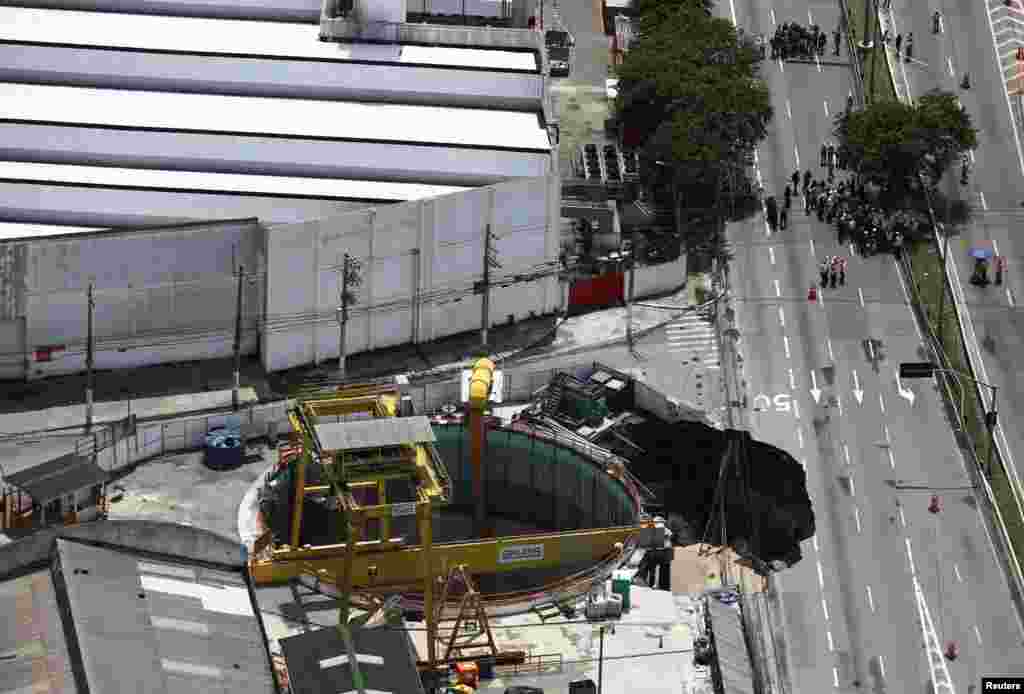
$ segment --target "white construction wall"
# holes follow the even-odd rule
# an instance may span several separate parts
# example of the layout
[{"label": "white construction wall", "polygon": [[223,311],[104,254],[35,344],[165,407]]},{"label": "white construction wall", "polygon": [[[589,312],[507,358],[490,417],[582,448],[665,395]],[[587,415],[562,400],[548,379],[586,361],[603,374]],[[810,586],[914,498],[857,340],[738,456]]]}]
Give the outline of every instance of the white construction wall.
[{"label": "white construction wall", "polygon": [[[42,239],[10,244],[23,247],[26,258],[23,278],[24,294],[19,313],[24,320],[23,359],[4,361],[4,377],[42,377],[84,370],[87,329],[87,291],[90,281],[94,284],[95,369],[110,369],[228,356],[232,353],[237,280],[232,271],[233,259],[253,275],[244,295],[245,352],[254,352],[258,344],[256,324],[263,305],[264,241],[256,219],[155,231],[110,232],[73,238]],[[42,348],[52,348],[49,360],[37,353]],[[22,337],[7,335],[5,342]]]},{"label": "white construction wall", "polygon": [[635,273],[634,297],[641,298],[673,290],[682,286],[686,280],[686,254],[681,254],[677,260],[655,265],[638,266]]},{"label": "white construction wall", "polygon": [[[421,343],[480,327],[481,297],[472,293],[473,282],[481,279],[485,229],[489,223],[495,238],[493,248],[502,268],[493,271],[492,279],[535,271],[542,263],[557,261],[559,245],[559,183],[556,176],[518,180],[432,199],[370,209],[327,220],[270,227],[267,231],[267,304],[261,351],[265,370],[276,371],[339,356],[339,330],[336,318],[340,272],[345,252],[363,264],[363,284],[357,289],[358,303],[351,307],[345,347],[348,354],[416,341]],[[550,313],[559,308],[561,297],[556,276],[549,276],[491,290],[490,312],[492,324]]]}]

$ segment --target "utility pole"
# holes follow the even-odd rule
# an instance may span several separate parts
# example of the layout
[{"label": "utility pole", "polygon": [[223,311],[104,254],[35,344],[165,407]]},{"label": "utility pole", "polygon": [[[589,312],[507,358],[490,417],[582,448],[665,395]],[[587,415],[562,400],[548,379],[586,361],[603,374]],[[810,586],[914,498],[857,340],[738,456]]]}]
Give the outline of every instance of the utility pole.
[{"label": "utility pole", "polygon": [[627,341],[630,348],[633,349],[633,334],[632,330],[633,322],[632,318],[633,314],[632,310],[633,306],[635,283],[636,257],[636,241],[634,239],[630,252],[630,257],[626,260],[629,264],[629,269],[627,293],[626,303],[627,309]]},{"label": "utility pole", "polygon": [[336,313],[339,326],[339,363],[338,374],[341,379],[345,376],[346,344],[346,325],[348,321],[348,305],[356,303],[354,288],[362,285],[362,279],[360,275],[361,263],[345,252],[343,259],[339,281],[339,306]]},{"label": "utility pole", "polygon": [[484,241],[483,264],[483,278],[481,282],[475,284],[474,292],[482,295],[481,338],[482,349],[486,352],[488,347],[488,334],[490,302],[490,270],[502,267],[496,256],[492,243],[494,239],[490,224],[485,227]]},{"label": "utility pole", "polygon": [[240,372],[243,304],[244,278],[244,266],[238,265],[238,272],[235,328],[234,335],[233,351],[234,363],[234,382],[232,394],[232,404],[233,410],[237,411],[239,407],[240,393]]},{"label": "utility pole", "polygon": [[93,293],[93,283],[89,283],[87,298],[87,340],[86,363],[87,374],[86,393],[86,433],[91,432],[93,423],[94,372],[93,374],[94,360],[94,309],[95,305]]}]

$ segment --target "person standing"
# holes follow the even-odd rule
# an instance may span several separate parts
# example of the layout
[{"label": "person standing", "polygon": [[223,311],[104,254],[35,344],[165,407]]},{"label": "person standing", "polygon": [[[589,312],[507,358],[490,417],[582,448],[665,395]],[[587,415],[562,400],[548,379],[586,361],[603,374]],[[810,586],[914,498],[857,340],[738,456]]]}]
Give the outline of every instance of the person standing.
[{"label": "person standing", "polygon": [[819,270],[820,276],[820,280],[821,288],[826,288],[828,283],[828,277],[830,264],[830,260],[827,258],[823,260]]},{"label": "person standing", "polygon": [[895,41],[895,45],[894,43],[897,58],[899,58],[901,50],[902,42],[902,34],[897,34]]},{"label": "person standing", "polygon": [[788,225],[788,211],[787,207],[783,207],[779,214],[779,226],[780,230],[786,230]]},{"label": "person standing", "polygon": [[907,63],[911,62],[913,54],[913,34],[911,31],[908,35],[905,50],[905,59]]},{"label": "person standing", "polygon": [[845,286],[846,279],[847,263],[847,259],[844,257],[840,259],[839,268],[839,282],[840,286]]},{"label": "person standing", "polygon": [[833,33],[833,50],[834,56],[840,56],[840,32],[836,29]]},{"label": "person standing", "polygon": [[827,164],[827,146],[823,143],[820,150],[820,166],[824,168]]},{"label": "person standing", "polygon": [[792,175],[790,180],[791,180],[793,191],[795,191],[799,185],[800,178],[800,174],[799,170],[795,170]]},{"label": "person standing", "polygon": [[830,288],[834,289],[837,287],[838,271],[839,257],[833,256],[830,268],[829,269],[829,280]]},{"label": "person standing", "polygon": [[806,170],[803,177],[803,186],[802,190],[805,197],[811,184],[812,175],[810,171]]},{"label": "person standing", "polygon": [[791,207],[792,191],[790,185],[787,184],[784,190],[784,209],[788,211]]}]

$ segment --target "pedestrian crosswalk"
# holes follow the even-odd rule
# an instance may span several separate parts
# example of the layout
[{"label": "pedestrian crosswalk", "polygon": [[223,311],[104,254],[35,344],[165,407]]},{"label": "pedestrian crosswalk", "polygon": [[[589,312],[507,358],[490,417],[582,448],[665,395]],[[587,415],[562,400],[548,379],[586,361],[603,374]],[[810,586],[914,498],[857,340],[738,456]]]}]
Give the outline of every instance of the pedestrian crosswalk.
[{"label": "pedestrian crosswalk", "polygon": [[719,353],[715,330],[709,311],[689,313],[667,325],[666,330],[669,353],[680,357],[685,364],[697,364],[716,369],[720,367]]}]

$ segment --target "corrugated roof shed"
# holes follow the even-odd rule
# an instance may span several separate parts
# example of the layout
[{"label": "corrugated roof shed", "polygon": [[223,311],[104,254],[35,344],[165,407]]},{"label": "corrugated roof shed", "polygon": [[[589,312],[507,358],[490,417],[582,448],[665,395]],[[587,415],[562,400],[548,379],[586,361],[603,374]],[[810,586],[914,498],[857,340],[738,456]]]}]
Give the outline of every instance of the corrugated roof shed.
[{"label": "corrugated roof shed", "polygon": [[434,442],[435,438],[428,418],[424,416],[381,418],[367,420],[329,423],[315,425],[316,434],[321,446],[325,450],[354,450],[397,446],[402,444]]},{"label": "corrugated roof shed", "polygon": [[[336,629],[326,628],[280,640],[287,665],[292,689],[295,694],[345,693],[355,690],[343,640]],[[364,631],[357,628],[353,634],[353,642],[367,691],[415,694],[423,692],[410,640],[405,630],[383,627]]]},{"label": "corrugated roof shed", "polygon": [[706,603],[711,620],[715,647],[722,678],[723,694],[754,694],[754,674],[745,640],[740,610],[733,606],[724,604],[713,598],[709,598]]},{"label": "corrugated roof shed", "polygon": [[37,502],[44,503],[88,487],[108,481],[109,475],[89,458],[71,452],[58,458],[50,460],[5,477],[7,483],[24,491]]},{"label": "corrugated roof shed", "polygon": [[245,694],[272,693],[275,689],[259,623],[256,618],[243,574],[182,563],[142,558],[138,555],[57,539],[57,549],[69,609],[85,673],[92,692],[189,693],[208,691]]},{"label": "corrugated roof shed", "polygon": [[34,694],[73,694],[77,692],[62,629],[54,588],[49,570],[43,570],[0,583],[0,619],[6,626],[0,630],[0,693],[9,694],[28,692]]}]

